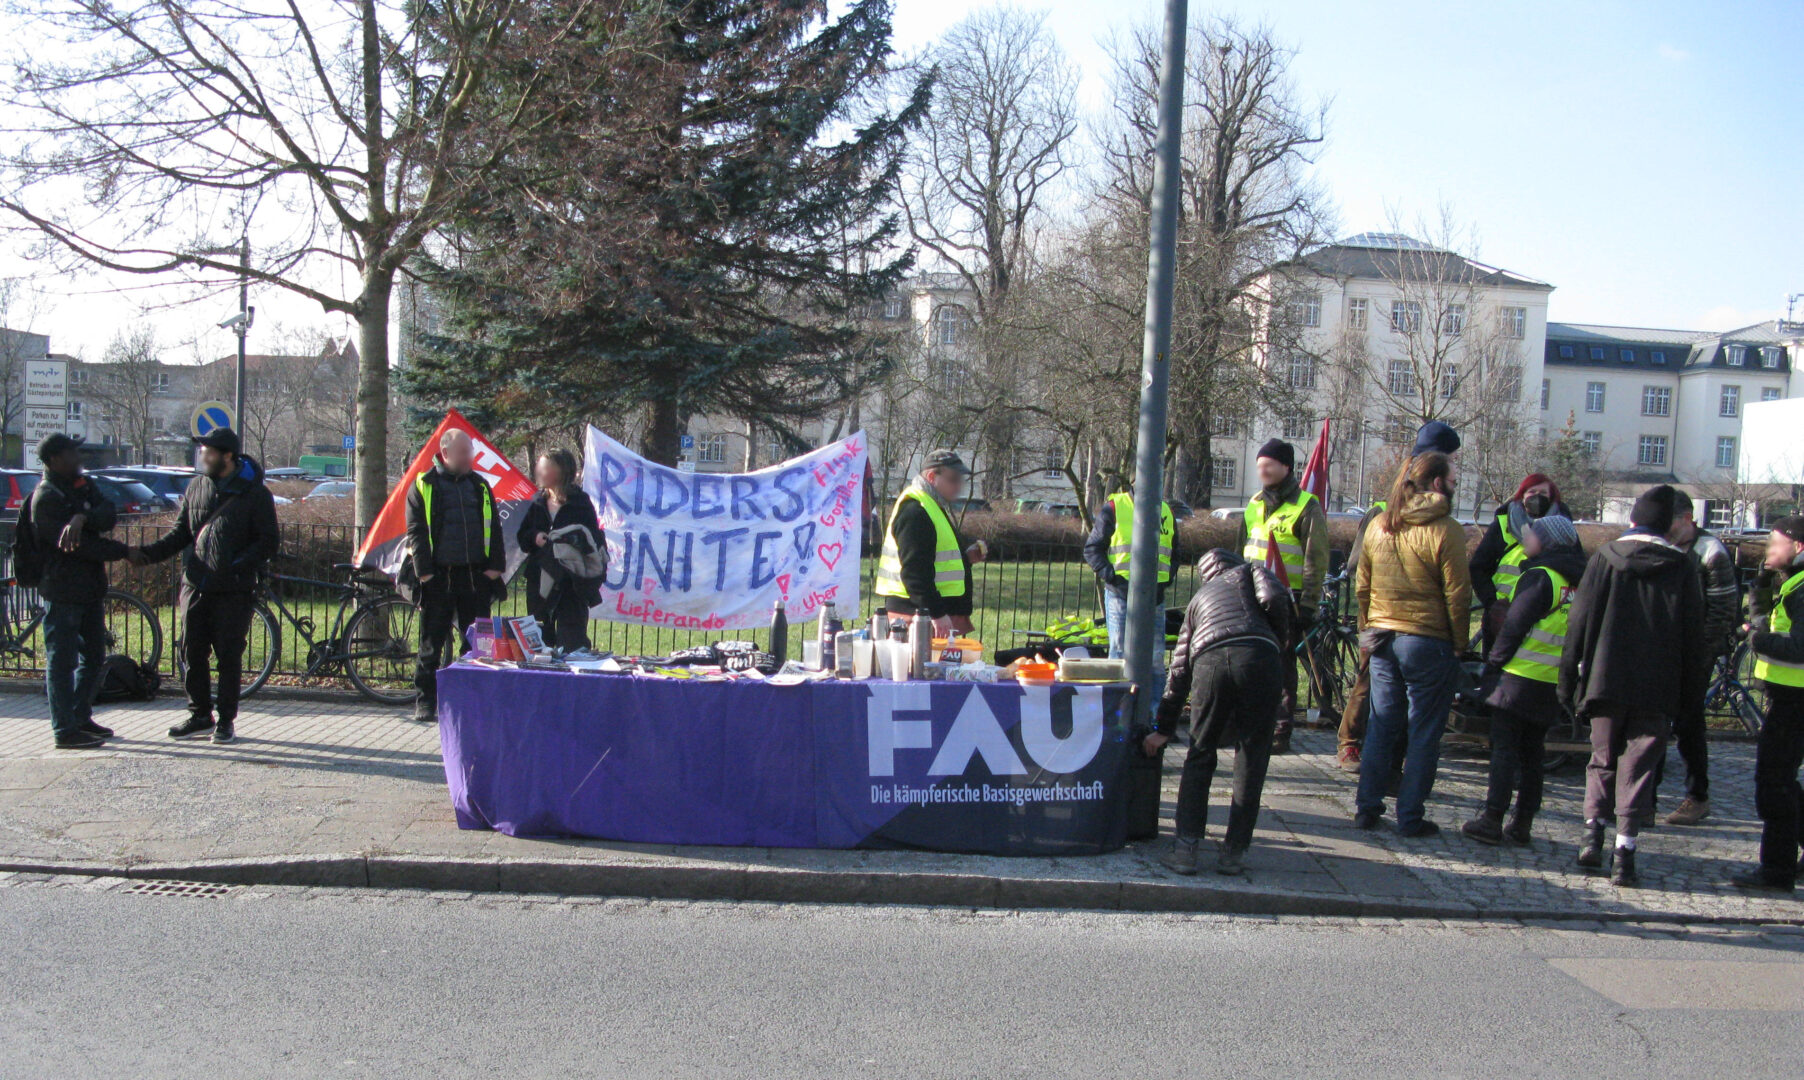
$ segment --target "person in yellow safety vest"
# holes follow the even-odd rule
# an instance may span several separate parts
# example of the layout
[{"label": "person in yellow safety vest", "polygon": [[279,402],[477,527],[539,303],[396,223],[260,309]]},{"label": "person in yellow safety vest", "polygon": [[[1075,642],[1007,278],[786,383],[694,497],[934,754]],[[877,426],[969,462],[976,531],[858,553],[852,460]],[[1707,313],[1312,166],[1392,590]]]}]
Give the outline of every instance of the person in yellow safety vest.
[{"label": "person in yellow safety vest", "polygon": [[1739,887],[1793,893],[1799,870],[1801,820],[1804,816],[1804,799],[1799,788],[1799,771],[1804,765],[1804,517],[1790,516],[1773,523],[1767,542],[1763,575],[1779,585],[1769,614],[1752,620],[1741,628],[1756,658],[1754,676],[1765,683],[1768,703],[1758,742],[1755,767],[1755,804],[1763,825],[1758,864],[1730,879]]},{"label": "person in yellow safety vest", "polygon": [[[1370,688],[1369,655],[1361,648],[1358,672],[1353,685],[1346,695],[1344,710],[1339,718],[1337,765],[1341,770],[1355,774],[1359,773]],[[1418,431],[1409,461],[1424,453],[1437,452],[1453,457],[1462,445],[1458,432],[1444,421],[1434,420],[1424,424]],[[1348,555],[1344,570],[1350,582],[1356,574],[1368,528],[1387,508],[1387,501],[1382,497],[1374,500],[1358,525]],[[1332,722],[1332,716],[1324,713],[1324,719]]]},{"label": "person in yellow safety vest", "polygon": [[929,452],[919,475],[904,489],[895,502],[884,535],[874,591],[885,612],[907,619],[922,611],[932,619],[936,637],[972,633],[972,594],[970,564],[982,560],[986,550],[981,542],[965,544],[952,520],[951,501],[961,496],[971,471],[955,451],[943,449]]},{"label": "person in yellow safety vest", "polygon": [[[1572,591],[1583,576],[1586,563],[1575,524],[1564,516],[1551,514],[1531,521],[1520,539],[1526,555],[1511,601],[1489,653],[1479,696],[1491,708],[1489,786],[1481,812],[1461,828],[1465,835],[1484,844],[1529,844],[1531,824],[1542,803],[1546,731],[1560,716],[1556,689]],[[1515,815],[1504,824],[1514,798]]]},{"label": "person in yellow safety vest", "polygon": [[[1289,443],[1273,438],[1258,450],[1256,465],[1262,490],[1250,499],[1241,520],[1237,549],[1249,563],[1271,567],[1275,561],[1281,564],[1298,611],[1291,640],[1283,648],[1285,692],[1280,704],[1273,746],[1274,754],[1289,753],[1297,701],[1298,674],[1295,647],[1313,622],[1329,564],[1330,542],[1325,510],[1315,495],[1302,491],[1294,475],[1295,450]],[[1326,698],[1325,688],[1317,688],[1316,700]],[[1268,562],[1268,551],[1275,549],[1276,558]]]},{"label": "person in yellow safety vest", "polygon": [[1512,498],[1498,508],[1470,561],[1470,571],[1475,595],[1485,610],[1481,639],[1487,650],[1510,600],[1524,557],[1520,541],[1529,521],[1551,513],[1571,518],[1571,513],[1562,502],[1557,484],[1549,476],[1537,472],[1525,476]]},{"label": "person in yellow safety vest", "polygon": [[[1117,659],[1123,657],[1133,522],[1133,496],[1129,490],[1113,495],[1103,503],[1096,515],[1094,527],[1083,548],[1084,560],[1096,574],[1102,586],[1104,615],[1108,638],[1108,657]],[[1156,604],[1158,615],[1155,625],[1161,646],[1157,651],[1163,654],[1164,620],[1164,600],[1171,579],[1176,535],[1175,518],[1170,503],[1161,500]]]},{"label": "person in yellow safety vest", "polygon": [[505,595],[506,548],[497,504],[487,482],[473,470],[474,446],[468,434],[458,428],[445,431],[434,464],[418,476],[406,499],[407,560],[401,575],[419,607],[420,649],[416,663],[414,684],[419,693],[413,719],[425,723],[436,720],[436,673],[446,642],[459,642],[475,619],[489,617],[492,602]]}]

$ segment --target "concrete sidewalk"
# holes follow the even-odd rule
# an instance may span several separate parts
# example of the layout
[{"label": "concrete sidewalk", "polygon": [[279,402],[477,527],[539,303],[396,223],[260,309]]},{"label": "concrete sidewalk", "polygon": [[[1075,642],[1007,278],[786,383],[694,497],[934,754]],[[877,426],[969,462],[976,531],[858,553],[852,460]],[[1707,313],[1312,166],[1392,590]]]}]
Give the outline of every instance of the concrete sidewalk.
[{"label": "concrete sidewalk", "polygon": [[[1643,836],[1644,889],[1616,890],[1603,878],[1572,873],[1583,770],[1550,778],[1547,804],[1532,848],[1486,848],[1457,835],[1484,790],[1484,760],[1450,748],[1429,810],[1444,834],[1425,841],[1351,829],[1352,778],[1332,768],[1333,734],[1300,730],[1296,754],[1274,759],[1246,878],[1178,877],[1158,866],[1156,842],[1100,857],[1011,859],[904,852],[679,847],[514,838],[456,828],[444,784],[436,727],[411,724],[404,711],[344,699],[258,696],[246,704],[234,746],[172,742],[163,732],[184,715],[177,699],[105,708],[98,718],[121,733],[106,751],[55,751],[42,693],[0,693],[0,870],[102,874],[215,881],[690,898],[1209,911],[1289,915],[1804,923],[1804,906],[1792,899],[1747,895],[1724,884],[1731,871],[1754,856],[1759,828],[1752,812],[1752,743],[1713,743],[1713,816],[1700,828],[1651,830]],[[1165,823],[1168,830],[1182,750],[1173,749],[1167,763]],[[1663,811],[1681,796],[1683,768],[1674,755],[1663,796]],[[1214,829],[1225,819],[1226,777],[1218,775]]]}]

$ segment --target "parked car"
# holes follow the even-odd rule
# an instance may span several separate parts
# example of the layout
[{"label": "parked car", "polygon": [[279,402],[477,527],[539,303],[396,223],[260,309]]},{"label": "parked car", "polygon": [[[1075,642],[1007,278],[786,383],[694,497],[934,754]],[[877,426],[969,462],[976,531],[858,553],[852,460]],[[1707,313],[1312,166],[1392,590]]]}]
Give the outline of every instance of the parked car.
[{"label": "parked car", "polygon": [[92,472],[89,477],[101,494],[113,504],[118,514],[123,515],[145,514],[163,512],[169,508],[169,503],[142,483]]},{"label": "parked car", "polygon": [[1223,507],[1212,509],[1210,515],[1212,519],[1228,521],[1238,520],[1244,516],[1245,511],[1244,507]]},{"label": "parked car", "polygon": [[306,472],[299,467],[280,467],[265,470],[265,476],[267,480],[301,480],[306,479]]},{"label": "parked car", "polygon": [[0,486],[0,492],[4,492],[5,500],[0,512],[0,520],[9,521],[16,521],[22,507],[42,475],[36,471],[17,469],[0,469],[0,478],[4,479],[4,486]]},{"label": "parked car", "polygon": [[140,483],[167,501],[170,509],[179,504],[185,490],[196,474],[191,470],[150,466],[130,467],[116,466],[98,470],[96,474]]},{"label": "parked car", "polygon": [[1080,517],[1079,508],[1076,503],[1047,503],[1044,508],[1044,512],[1056,517],[1076,518]]},{"label": "parked car", "polygon": [[338,480],[319,483],[305,497],[306,499],[347,497],[355,494],[356,486],[354,482]]}]

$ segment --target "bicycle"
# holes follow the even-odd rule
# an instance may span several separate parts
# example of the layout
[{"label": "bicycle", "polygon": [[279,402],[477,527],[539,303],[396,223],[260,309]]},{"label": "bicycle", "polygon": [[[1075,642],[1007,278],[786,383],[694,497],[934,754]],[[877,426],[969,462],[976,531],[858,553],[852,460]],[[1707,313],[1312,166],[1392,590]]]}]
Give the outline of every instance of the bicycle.
[{"label": "bicycle", "polygon": [[1323,580],[1316,619],[1293,649],[1309,674],[1309,684],[1315,704],[1324,720],[1340,715],[1358,675],[1359,665],[1358,634],[1353,620],[1343,606],[1343,590],[1349,577],[1344,570]]},{"label": "bicycle", "polygon": [[1746,642],[1738,642],[1732,650],[1718,656],[1714,662],[1711,681],[1707,689],[1705,713],[1730,717],[1739,722],[1749,734],[1758,734],[1764,723],[1764,692],[1751,687],[1754,656]]},{"label": "bicycle", "polygon": [[[247,675],[254,662],[255,674],[241,687],[240,698],[254,694],[266,684],[281,655],[283,621],[290,625],[307,646],[307,661],[303,676],[315,677],[342,672],[362,695],[380,703],[404,705],[417,699],[413,678],[417,654],[417,605],[399,596],[385,575],[342,562],[332,568],[349,576],[345,584],[266,571],[253,594],[253,616],[246,646]],[[314,616],[296,611],[282,591],[286,585],[321,590],[337,596],[336,610],[326,635],[317,638]],[[178,669],[185,674],[185,658],[177,644]]]},{"label": "bicycle", "polygon": [[[155,611],[143,598],[124,590],[109,588],[103,599],[106,653],[122,654],[154,670],[160,662],[163,645],[163,629]],[[45,605],[35,591],[20,587],[15,577],[0,578],[4,596],[0,600],[0,655],[20,656],[35,660],[36,650],[28,644],[41,625],[45,614]]]}]

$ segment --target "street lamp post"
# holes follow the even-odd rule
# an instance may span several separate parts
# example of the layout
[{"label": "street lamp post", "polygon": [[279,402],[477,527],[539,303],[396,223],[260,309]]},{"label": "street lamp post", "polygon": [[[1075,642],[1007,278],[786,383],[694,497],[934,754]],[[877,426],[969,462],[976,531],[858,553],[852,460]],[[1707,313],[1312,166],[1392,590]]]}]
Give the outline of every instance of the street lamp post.
[{"label": "street lamp post", "polygon": [[233,422],[242,431],[244,413],[246,370],[246,340],[254,315],[254,310],[248,304],[249,266],[250,250],[247,230],[242,236],[238,244],[225,247],[209,247],[198,249],[198,254],[235,254],[239,257],[240,275],[240,306],[236,315],[230,317],[218,324],[223,328],[230,328],[235,332],[238,344],[236,361]]}]

